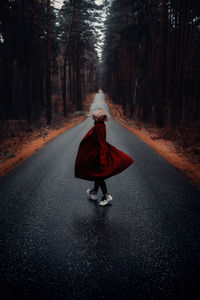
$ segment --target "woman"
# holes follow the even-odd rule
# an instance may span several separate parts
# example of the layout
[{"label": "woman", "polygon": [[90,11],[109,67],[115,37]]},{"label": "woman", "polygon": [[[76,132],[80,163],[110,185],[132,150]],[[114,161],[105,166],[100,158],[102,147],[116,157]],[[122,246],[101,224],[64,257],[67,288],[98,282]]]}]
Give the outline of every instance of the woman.
[{"label": "woman", "polygon": [[79,146],[79,147],[75,163],[75,177],[91,181],[94,181],[94,189],[87,189],[87,194],[89,194],[92,200],[97,200],[97,193],[100,185],[102,192],[102,199],[99,205],[103,206],[107,204],[112,200],[112,196],[107,192],[107,188],[106,186],[105,179],[115,175],[121,172],[130,166],[134,161],[131,157],[110,144],[106,140],[106,127],[104,122],[107,122],[110,118],[109,114],[105,109],[101,107],[89,113],[88,116],[92,116],[94,120],[94,125],[83,138]]}]

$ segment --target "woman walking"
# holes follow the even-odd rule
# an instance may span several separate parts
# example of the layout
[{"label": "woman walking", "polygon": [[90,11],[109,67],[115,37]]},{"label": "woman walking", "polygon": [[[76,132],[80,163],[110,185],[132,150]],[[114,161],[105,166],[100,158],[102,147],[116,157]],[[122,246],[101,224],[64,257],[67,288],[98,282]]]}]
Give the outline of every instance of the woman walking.
[{"label": "woman walking", "polygon": [[94,181],[94,188],[86,191],[92,200],[97,200],[97,193],[100,186],[102,193],[102,199],[99,205],[103,206],[107,204],[111,201],[113,197],[108,193],[106,185],[105,180],[106,179],[117,174],[121,172],[130,166],[134,161],[131,157],[110,144],[106,140],[106,127],[105,123],[110,119],[109,113],[103,108],[101,107],[89,113],[88,116],[92,116],[94,120],[94,125],[88,132],[84,137],[80,143],[75,163],[75,177],[91,181]]}]

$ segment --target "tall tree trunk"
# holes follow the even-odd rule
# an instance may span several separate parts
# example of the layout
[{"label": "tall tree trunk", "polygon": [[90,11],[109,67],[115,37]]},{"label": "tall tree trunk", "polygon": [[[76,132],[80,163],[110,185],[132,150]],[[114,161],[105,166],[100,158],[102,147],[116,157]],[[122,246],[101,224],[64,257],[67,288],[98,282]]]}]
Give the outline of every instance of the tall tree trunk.
[{"label": "tall tree trunk", "polygon": [[10,5],[8,0],[4,0],[2,5],[1,3],[1,5],[3,13],[3,17],[1,22],[2,24],[1,25],[5,32],[4,41],[4,46],[5,50],[4,55],[5,58],[3,62],[3,74],[4,72],[2,88],[3,90],[3,98],[5,110],[4,114],[6,119],[12,118],[14,117],[13,100],[13,59],[11,53],[11,40],[10,33],[11,21],[10,10],[9,5]]},{"label": "tall tree trunk", "polygon": [[72,26],[73,26],[75,14],[75,8],[76,0],[73,1],[72,16],[68,32],[67,34],[66,45],[64,56],[63,71],[63,113],[65,118],[67,113],[66,108],[66,85],[67,87],[66,78],[66,71],[68,56],[69,49],[71,37]]},{"label": "tall tree trunk", "polygon": [[72,69],[71,62],[68,58],[68,70],[69,84],[69,88],[70,102],[72,102],[73,101],[72,96]]},{"label": "tall tree trunk", "polygon": [[167,39],[167,11],[166,0],[162,0],[161,22],[160,43],[159,58],[160,56],[159,63],[159,67],[158,78],[159,86],[158,84],[159,90],[159,94],[157,100],[156,110],[157,126],[161,128],[164,124],[164,106],[165,96],[166,76],[166,59]]},{"label": "tall tree trunk", "polygon": [[46,110],[47,124],[50,125],[52,121],[51,101],[51,23],[50,25],[51,21],[50,12],[51,14],[50,7],[50,0],[47,0],[47,16],[48,20],[47,25],[47,52],[46,71]]}]

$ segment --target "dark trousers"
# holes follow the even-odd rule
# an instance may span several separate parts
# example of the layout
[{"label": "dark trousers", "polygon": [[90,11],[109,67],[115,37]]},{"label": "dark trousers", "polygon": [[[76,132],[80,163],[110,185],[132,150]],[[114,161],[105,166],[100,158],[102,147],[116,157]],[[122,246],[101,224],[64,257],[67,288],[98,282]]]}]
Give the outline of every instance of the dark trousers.
[{"label": "dark trousers", "polygon": [[106,194],[107,193],[107,189],[105,181],[102,179],[97,179],[96,181],[95,179],[94,185],[94,189],[97,193],[100,185],[100,187],[101,189],[103,194]]}]

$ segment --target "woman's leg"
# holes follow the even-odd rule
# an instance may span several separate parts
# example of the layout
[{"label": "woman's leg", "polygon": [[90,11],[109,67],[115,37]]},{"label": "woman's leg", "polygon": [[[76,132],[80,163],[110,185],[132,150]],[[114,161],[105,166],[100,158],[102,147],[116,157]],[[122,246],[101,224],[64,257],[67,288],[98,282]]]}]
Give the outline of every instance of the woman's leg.
[{"label": "woman's leg", "polygon": [[93,189],[97,194],[99,187],[100,183],[99,180],[95,180],[94,183],[94,189]]},{"label": "woman's leg", "polygon": [[94,189],[93,189],[97,194],[99,187],[100,185],[103,195],[104,195],[108,193],[107,190],[106,184],[104,180],[102,179],[97,179],[96,181],[95,179],[94,185]]},{"label": "woman's leg", "polygon": [[105,181],[103,179],[99,181],[99,184],[101,188],[103,195],[107,194],[107,189]]}]

